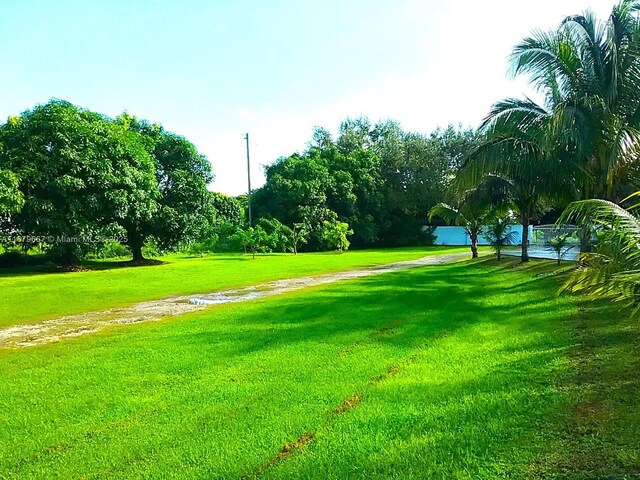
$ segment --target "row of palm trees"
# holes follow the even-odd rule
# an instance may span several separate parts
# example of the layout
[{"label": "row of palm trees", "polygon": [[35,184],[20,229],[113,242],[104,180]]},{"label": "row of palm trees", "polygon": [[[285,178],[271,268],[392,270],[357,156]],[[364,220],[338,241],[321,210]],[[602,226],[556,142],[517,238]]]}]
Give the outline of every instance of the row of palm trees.
[{"label": "row of palm trees", "polygon": [[510,73],[514,76],[525,76],[545,100],[540,104],[530,98],[508,98],[495,103],[480,126],[481,142],[468,156],[455,184],[455,206],[437,206],[433,213],[449,208],[458,212],[482,210],[478,205],[470,205],[478,195],[469,192],[482,191],[481,197],[491,203],[498,202],[518,213],[523,229],[521,261],[529,261],[527,227],[541,212],[543,206],[569,206],[560,221],[577,222],[587,226],[598,225],[599,237],[597,252],[585,257],[579,272],[573,281],[573,288],[602,293],[609,288],[625,291],[627,297],[635,295],[640,275],[640,224],[634,215],[622,207],[640,187],[640,0],[623,0],[615,6],[607,20],[600,21],[590,12],[565,18],[557,29],[549,32],[535,31],[516,46],[510,57]]}]

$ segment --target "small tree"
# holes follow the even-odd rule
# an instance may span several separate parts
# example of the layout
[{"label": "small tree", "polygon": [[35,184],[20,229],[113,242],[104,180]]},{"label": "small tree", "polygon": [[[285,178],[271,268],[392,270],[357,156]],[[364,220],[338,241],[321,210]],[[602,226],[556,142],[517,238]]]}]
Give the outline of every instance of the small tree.
[{"label": "small tree", "polygon": [[549,239],[550,249],[555,253],[557,260],[557,265],[560,265],[561,260],[567,252],[571,247],[569,240],[569,235],[566,233],[560,233]]},{"label": "small tree", "polygon": [[478,240],[479,236],[483,231],[483,224],[489,214],[489,209],[482,203],[476,200],[473,195],[467,195],[458,203],[458,207],[454,207],[444,203],[440,203],[432,208],[429,213],[430,220],[437,216],[451,223],[463,226],[466,233],[469,237],[471,242],[471,246],[472,258],[478,258]]},{"label": "small tree", "polygon": [[245,229],[240,229],[231,237],[236,241],[242,245],[245,252],[251,251],[254,260],[257,252],[266,248],[270,239],[266,231],[260,226],[248,227]]},{"label": "small tree", "polygon": [[292,230],[277,219],[269,218],[262,218],[257,224],[267,233],[267,246],[273,251],[277,251],[284,252],[290,249],[289,245],[292,234]]},{"label": "small tree", "polygon": [[350,229],[348,223],[337,221],[331,222],[326,220],[323,225],[322,238],[325,244],[329,249],[333,249],[341,252],[345,251],[349,248],[350,244],[348,237],[354,234],[353,229]]},{"label": "small tree", "polygon": [[488,241],[496,253],[497,259],[499,262],[501,259],[501,254],[502,250],[505,246],[513,244],[514,239],[516,232],[510,231],[510,228],[512,224],[512,218],[508,217],[498,218],[490,225],[485,229],[484,236]]},{"label": "small tree", "polygon": [[295,223],[291,232],[291,244],[294,255],[297,255],[298,251],[298,245],[302,243],[307,243],[309,234],[309,229],[307,225],[303,223]]}]

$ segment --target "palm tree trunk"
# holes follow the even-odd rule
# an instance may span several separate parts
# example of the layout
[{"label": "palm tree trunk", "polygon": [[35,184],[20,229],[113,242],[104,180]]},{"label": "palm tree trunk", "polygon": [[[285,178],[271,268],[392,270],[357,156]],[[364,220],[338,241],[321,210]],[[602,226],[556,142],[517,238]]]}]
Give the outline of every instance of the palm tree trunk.
[{"label": "palm tree trunk", "polygon": [[470,236],[471,242],[471,246],[472,258],[478,258],[478,246],[477,248],[478,234],[476,233],[471,233]]},{"label": "palm tree trunk", "polygon": [[524,212],[522,214],[522,228],[523,226],[522,235],[522,243],[521,258],[521,262],[528,262],[529,260],[528,246],[529,238],[529,234],[528,230],[530,221],[528,213]]}]

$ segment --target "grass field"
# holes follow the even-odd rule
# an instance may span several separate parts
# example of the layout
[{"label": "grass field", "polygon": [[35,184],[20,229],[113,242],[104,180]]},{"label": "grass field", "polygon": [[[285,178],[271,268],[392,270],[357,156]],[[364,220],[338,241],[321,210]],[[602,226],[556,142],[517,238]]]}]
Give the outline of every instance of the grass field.
[{"label": "grass field", "polygon": [[638,325],[607,304],[583,306],[579,298],[556,295],[559,283],[551,262],[518,267],[513,261],[464,263],[397,272],[242,304],[224,305],[176,320],[115,328],[93,335],[41,347],[0,351],[0,478],[400,478],[637,478],[640,472],[638,353]]},{"label": "grass field", "polygon": [[282,254],[258,255],[255,260],[248,256],[238,254],[216,255],[203,258],[191,258],[175,255],[161,258],[167,264],[141,267],[124,267],[108,262],[95,262],[89,265],[95,270],[69,273],[42,273],[30,270],[19,271],[13,270],[0,271],[0,327],[10,325],[96,310],[100,310],[168,296],[208,292],[286,278],[336,271],[413,259],[432,254],[460,252],[468,251],[467,247],[425,247],[352,251],[341,254],[326,252],[300,255]]}]

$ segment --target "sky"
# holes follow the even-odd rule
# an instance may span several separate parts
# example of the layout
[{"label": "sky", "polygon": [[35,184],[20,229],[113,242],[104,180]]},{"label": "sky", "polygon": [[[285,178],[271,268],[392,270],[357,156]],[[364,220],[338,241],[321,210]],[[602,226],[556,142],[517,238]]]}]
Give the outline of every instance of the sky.
[{"label": "sky", "polygon": [[134,0],[0,0],[0,69],[0,122],[55,97],[113,117],[125,112],[158,123],[190,140],[211,162],[216,179],[209,189],[235,195],[246,192],[246,156],[244,134],[249,132],[253,189],[264,183],[263,166],[305,148],[316,125],[336,132],[342,119],[366,115],[374,122],[388,118],[399,121],[405,130],[427,133],[450,124],[476,127],[494,102],[508,96],[535,95],[524,80],[507,77],[507,58],[514,45],[535,29],[550,30],[566,16],[590,9],[605,20],[615,2],[611,0],[419,0]]}]

